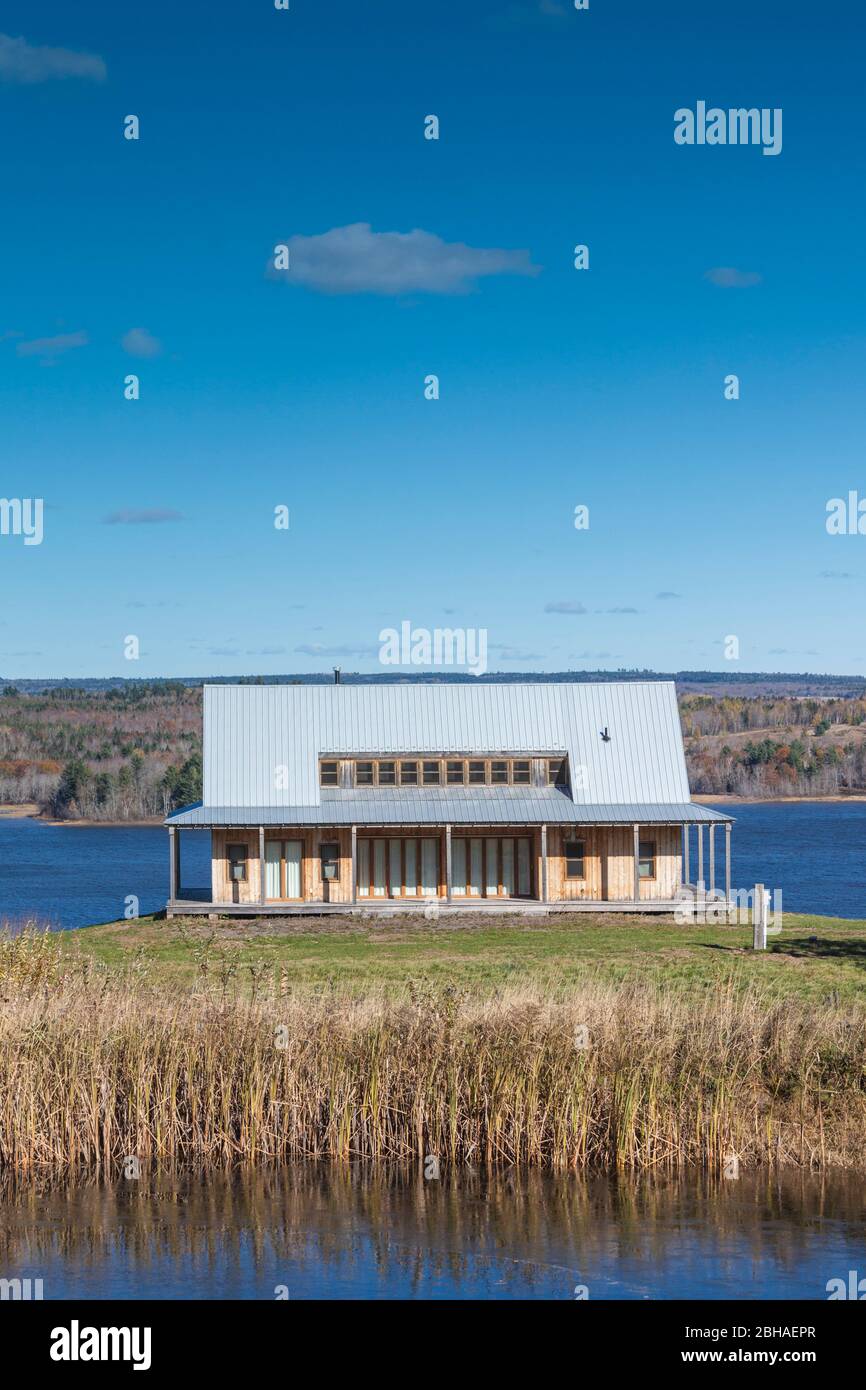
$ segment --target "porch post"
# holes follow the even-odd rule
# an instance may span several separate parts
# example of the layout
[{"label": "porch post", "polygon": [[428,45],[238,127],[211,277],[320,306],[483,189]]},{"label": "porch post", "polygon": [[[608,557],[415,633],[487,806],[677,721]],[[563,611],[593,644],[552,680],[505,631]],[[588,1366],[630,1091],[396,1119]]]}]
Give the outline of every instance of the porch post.
[{"label": "porch post", "polygon": [[730,903],[731,892],[731,822],[725,822],[725,889],[726,901]]},{"label": "porch post", "polygon": [[445,856],[446,878],[446,899],[450,904],[452,895],[452,828],[450,824],[445,825]]},{"label": "porch post", "polygon": [[264,826],[258,826],[259,836],[260,885],[259,896],[259,903],[264,906],[265,900],[265,847]]},{"label": "porch post", "polygon": [[687,885],[690,881],[690,828],[688,824],[683,824],[682,828],[684,881]]},{"label": "porch post", "polygon": [[172,902],[176,900],[177,896],[177,831],[175,826],[169,826],[168,830],[169,838],[170,878],[169,901]]},{"label": "porch post", "polygon": [[709,828],[709,884],[710,892],[713,893],[715,889],[715,848],[714,843],[715,823],[711,822]]},{"label": "porch post", "polygon": [[351,868],[350,879],[351,901],[354,905],[357,900],[357,827],[354,823],[351,827]]},{"label": "porch post", "polygon": [[699,885],[703,886],[704,880],[704,855],[703,824],[699,822],[697,826],[698,850],[698,874],[697,881]]},{"label": "porch post", "polygon": [[638,903],[640,899],[639,860],[639,840],[640,826],[636,822],[633,826],[633,890],[634,902]]},{"label": "porch post", "polygon": [[541,902],[548,902],[548,870],[547,847],[547,824],[542,824],[540,834],[541,862]]}]

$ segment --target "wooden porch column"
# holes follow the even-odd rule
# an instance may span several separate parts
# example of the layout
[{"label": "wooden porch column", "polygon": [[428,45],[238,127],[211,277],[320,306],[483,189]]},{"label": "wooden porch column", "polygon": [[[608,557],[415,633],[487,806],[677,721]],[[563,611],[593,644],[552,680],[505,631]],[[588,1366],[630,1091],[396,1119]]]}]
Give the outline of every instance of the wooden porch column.
[{"label": "wooden porch column", "polygon": [[259,853],[260,875],[259,903],[264,906],[265,900],[265,846],[264,827],[260,825],[258,828],[259,836]]},{"label": "wooden porch column", "polygon": [[709,886],[711,894],[715,889],[715,847],[714,843],[715,823],[711,822],[709,828]]},{"label": "wooden porch column", "polygon": [[541,825],[540,836],[541,862],[541,902],[548,902],[548,870],[547,847],[547,824]]},{"label": "wooden porch column", "polygon": [[353,824],[351,827],[351,864],[350,879],[351,901],[354,905],[357,901],[357,826]]},{"label": "wooden porch column", "polygon": [[698,873],[697,880],[699,885],[703,885],[704,879],[704,852],[703,829],[703,824],[699,823],[697,826],[698,850]]},{"label": "wooden porch column", "polygon": [[635,903],[639,903],[640,899],[639,856],[639,840],[640,826],[636,822],[633,826],[633,894]]},{"label": "wooden porch column", "polygon": [[730,903],[731,892],[731,823],[726,821],[725,828],[725,891],[726,901]]},{"label": "wooden porch column", "polygon": [[688,824],[683,824],[682,829],[683,857],[684,862],[683,867],[685,884],[690,883],[690,828]]},{"label": "wooden porch column", "polygon": [[169,901],[173,902],[177,899],[178,884],[177,861],[178,843],[176,827],[170,826],[168,830],[169,836],[170,878]]},{"label": "wooden porch column", "polygon": [[446,901],[450,903],[452,896],[452,828],[450,824],[445,825],[445,855],[446,877]]}]

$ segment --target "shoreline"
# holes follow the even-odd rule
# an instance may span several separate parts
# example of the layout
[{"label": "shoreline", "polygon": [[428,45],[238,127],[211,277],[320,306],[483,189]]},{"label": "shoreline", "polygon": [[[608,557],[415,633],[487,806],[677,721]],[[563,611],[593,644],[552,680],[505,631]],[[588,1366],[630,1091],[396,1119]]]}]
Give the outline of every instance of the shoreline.
[{"label": "shoreline", "polygon": [[57,819],[44,815],[37,803],[2,803],[0,807],[0,820],[11,820],[34,819],[45,825],[59,827],[76,827],[133,828],[158,827],[163,825],[163,817],[128,819],[108,819],[104,820],[91,818]]},{"label": "shoreline", "polygon": [[829,794],[820,796],[808,795],[797,795],[773,797],[760,797],[736,794],[721,793],[717,794],[694,794],[691,798],[693,802],[704,805],[711,805],[715,803],[732,804],[757,804],[830,803],[866,803],[866,791],[847,794]]}]

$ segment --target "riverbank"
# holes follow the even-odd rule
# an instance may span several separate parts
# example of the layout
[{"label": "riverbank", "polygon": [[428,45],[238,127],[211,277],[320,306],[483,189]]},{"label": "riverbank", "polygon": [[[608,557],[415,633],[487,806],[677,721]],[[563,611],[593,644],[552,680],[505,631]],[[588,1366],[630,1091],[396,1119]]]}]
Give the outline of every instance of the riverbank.
[{"label": "riverbank", "polygon": [[[294,988],[286,975],[268,980],[251,965],[254,992],[242,991],[219,963],[194,988],[167,992],[142,974],[113,982],[86,970],[65,976],[45,991],[47,965],[35,944],[0,1009],[0,1158],[18,1170],[118,1168],[132,1154],[146,1167],[168,1163],[270,1162],[303,1159],[414,1161],[432,1156],[443,1163],[641,1170],[695,1166],[718,1173],[733,1155],[745,1166],[848,1167],[863,1162],[864,1097],[859,1085],[866,1062],[866,1014],[771,1000],[759,991],[725,992],[699,1002],[643,986],[584,984],[553,1000],[538,990],[511,986],[487,999],[426,982],[408,981],[403,997]],[[28,968],[40,987],[27,986]]]},{"label": "riverbank", "polygon": [[691,798],[693,802],[705,805],[740,804],[763,805],[796,803],[859,803],[866,802],[866,792],[853,792],[847,793],[820,795],[799,795],[764,797],[744,796],[733,794],[694,794]]},{"label": "riverbank", "polygon": [[748,929],[604,921],[421,929],[410,921],[276,931],[269,922],[201,924],[152,920],[54,935],[30,933],[0,945],[0,1165],[19,1172],[76,1170],[114,1172],[131,1154],[148,1166],[325,1159],[439,1160],[444,1163],[654,1171],[694,1166],[717,1174],[733,1156],[746,1167],[858,1168],[864,1165],[866,1022],[861,966],[866,952],[866,922],[795,921],[766,954],[747,951]]}]

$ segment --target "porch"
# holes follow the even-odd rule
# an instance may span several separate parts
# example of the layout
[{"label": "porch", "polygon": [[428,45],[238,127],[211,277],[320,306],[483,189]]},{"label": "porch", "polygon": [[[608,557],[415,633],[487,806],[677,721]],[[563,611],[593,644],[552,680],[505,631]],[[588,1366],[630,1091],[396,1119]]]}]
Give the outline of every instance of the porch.
[{"label": "porch", "polygon": [[[182,882],[181,827],[169,824],[170,890],[166,915],[293,916],[345,913],[384,916],[418,913],[438,917],[489,911],[533,916],[561,911],[673,913],[684,896],[718,892],[717,905],[723,909],[731,904],[731,820],[721,817],[699,822],[520,826],[273,826],[184,826],[185,833],[211,833],[211,884],[191,889]],[[717,829],[724,829],[723,884],[717,888]]]}]

